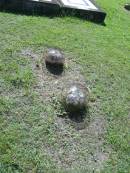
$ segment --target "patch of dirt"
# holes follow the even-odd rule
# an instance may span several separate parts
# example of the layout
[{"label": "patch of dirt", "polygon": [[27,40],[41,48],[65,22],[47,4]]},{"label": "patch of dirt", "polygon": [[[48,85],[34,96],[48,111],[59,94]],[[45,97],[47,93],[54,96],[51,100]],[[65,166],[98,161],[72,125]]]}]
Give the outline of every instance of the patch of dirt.
[{"label": "patch of dirt", "polygon": [[80,72],[80,66],[76,66],[74,62],[68,59],[66,59],[65,68],[59,75],[56,75],[53,73],[51,71],[46,65],[44,61],[44,58],[42,52],[40,55],[38,54],[33,53],[30,49],[27,49],[22,51],[22,55],[27,56],[25,57],[30,57],[32,61],[32,68],[37,79],[37,83],[35,87],[35,88],[46,101],[52,99],[52,97],[56,97],[58,98],[63,93],[64,89],[69,87],[70,86],[75,83],[78,83],[84,86],[86,86],[86,82],[83,76]]},{"label": "patch of dirt", "polygon": [[58,147],[49,146],[48,150],[48,154],[52,157],[50,158],[55,158],[54,160],[56,164],[60,167],[64,167],[66,169],[82,168],[85,169],[87,164],[87,168],[91,170],[99,170],[103,168],[103,166],[104,162],[108,159],[109,155],[109,153],[103,150],[104,139],[103,138],[105,127],[105,121],[102,117],[98,117],[93,120],[88,126],[83,129],[79,131],[72,126],[70,121],[68,119],[56,118],[55,121],[55,134],[57,137],[57,143]]},{"label": "patch of dirt", "polygon": [[[42,145],[43,149],[50,157],[55,163],[59,169],[62,168],[68,169],[77,168],[87,168],[94,171],[101,170],[103,167],[104,163],[108,160],[109,156],[109,149],[106,151],[104,148],[104,136],[106,128],[106,121],[105,119],[98,109],[99,105],[98,101],[90,104],[90,110],[87,114],[85,119],[80,122],[76,122],[69,118],[68,116],[62,117],[55,115],[53,126],[53,130],[55,135],[55,146],[48,146]],[[55,106],[55,101],[60,101],[57,99],[61,98],[62,93],[63,93],[65,88],[69,87],[72,83],[79,83],[86,87],[87,82],[81,73],[81,67],[74,62],[70,58],[66,58],[66,64],[64,69],[61,74],[57,75],[53,74],[46,66],[43,57],[42,51],[40,52],[33,53],[33,50],[27,49],[22,51],[22,55],[26,57],[31,59],[31,63],[33,71],[37,79],[37,82],[33,89],[39,94],[40,99],[49,104],[52,104],[52,106]]]}]

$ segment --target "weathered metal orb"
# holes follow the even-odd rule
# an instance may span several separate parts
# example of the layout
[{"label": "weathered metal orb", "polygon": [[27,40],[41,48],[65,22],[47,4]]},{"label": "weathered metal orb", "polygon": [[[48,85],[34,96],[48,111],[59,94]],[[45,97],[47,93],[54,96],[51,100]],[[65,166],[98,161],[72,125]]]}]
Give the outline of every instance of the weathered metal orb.
[{"label": "weathered metal orb", "polygon": [[66,93],[65,99],[65,103],[67,110],[71,112],[75,111],[79,111],[86,108],[87,106],[88,101],[87,94],[85,91],[86,90],[84,90],[79,87],[75,85],[71,87],[70,88]]},{"label": "weathered metal orb", "polygon": [[65,61],[65,58],[61,51],[60,51],[57,49],[49,48],[51,49],[48,49],[47,53],[46,51],[45,59],[46,63],[48,63],[58,65],[64,65]]}]

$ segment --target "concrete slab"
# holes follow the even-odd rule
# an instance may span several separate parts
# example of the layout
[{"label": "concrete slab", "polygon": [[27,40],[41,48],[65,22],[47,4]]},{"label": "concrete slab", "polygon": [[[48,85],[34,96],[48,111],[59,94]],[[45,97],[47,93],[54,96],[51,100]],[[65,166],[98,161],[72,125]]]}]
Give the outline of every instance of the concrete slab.
[{"label": "concrete slab", "polygon": [[93,0],[61,0],[62,5],[63,3],[63,7],[64,9],[68,9],[72,10],[77,13],[77,14],[82,16],[83,18],[97,22],[102,23],[104,22],[106,15],[106,13],[99,8],[94,2]]},{"label": "concrete slab", "polygon": [[3,6],[7,7],[12,8],[12,7],[17,10],[18,9],[24,9],[25,11],[29,9],[29,10],[33,9],[37,9],[44,13],[52,13],[52,12],[57,14],[62,11],[67,12],[63,14],[71,14],[75,16],[81,17],[85,19],[97,22],[103,23],[105,19],[106,15],[106,13],[101,10],[94,2],[93,0],[0,0],[0,7],[1,5],[2,4],[6,4]]},{"label": "concrete slab", "polygon": [[74,8],[84,10],[97,10],[97,8],[91,1],[87,0],[61,0],[61,1],[64,5],[65,6],[70,8]]}]

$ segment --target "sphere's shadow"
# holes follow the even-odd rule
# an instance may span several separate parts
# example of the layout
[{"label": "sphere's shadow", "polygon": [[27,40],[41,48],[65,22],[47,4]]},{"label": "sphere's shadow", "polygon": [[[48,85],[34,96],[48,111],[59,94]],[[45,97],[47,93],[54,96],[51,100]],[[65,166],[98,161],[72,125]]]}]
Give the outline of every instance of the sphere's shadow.
[{"label": "sphere's shadow", "polygon": [[64,70],[64,68],[63,64],[58,64],[60,65],[56,64],[53,64],[53,65],[50,63],[46,62],[46,67],[49,72],[54,75],[57,75],[58,76],[62,74]]},{"label": "sphere's shadow", "polygon": [[90,117],[89,116],[89,109],[87,108],[85,108],[77,111],[73,111],[71,112],[67,111],[68,116],[70,120],[76,123],[80,123],[84,122],[86,118],[87,118],[89,122]]}]

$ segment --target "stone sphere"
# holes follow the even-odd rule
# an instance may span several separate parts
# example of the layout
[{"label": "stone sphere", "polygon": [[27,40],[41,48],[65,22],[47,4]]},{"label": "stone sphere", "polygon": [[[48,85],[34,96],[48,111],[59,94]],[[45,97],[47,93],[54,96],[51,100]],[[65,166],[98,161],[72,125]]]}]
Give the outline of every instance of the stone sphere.
[{"label": "stone sphere", "polygon": [[66,92],[65,101],[66,106],[67,110],[71,112],[76,111],[78,111],[86,108],[87,104],[87,98],[88,100],[87,95],[88,94],[84,91],[86,90],[84,90],[79,87],[75,85],[71,87],[70,87],[68,91]]},{"label": "stone sphere", "polygon": [[48,49],[47,53],[46,51],[45,59],[46,63],[48,63],[58,65],[64,65],[65,61],[65,59],[64,55],[61,53],[62,52],[57,49],[50,48],[52,49]]}]

